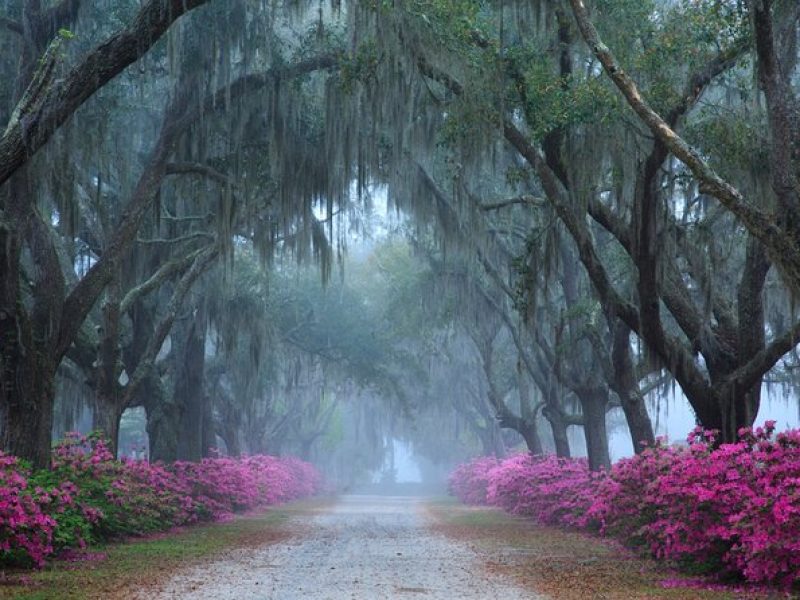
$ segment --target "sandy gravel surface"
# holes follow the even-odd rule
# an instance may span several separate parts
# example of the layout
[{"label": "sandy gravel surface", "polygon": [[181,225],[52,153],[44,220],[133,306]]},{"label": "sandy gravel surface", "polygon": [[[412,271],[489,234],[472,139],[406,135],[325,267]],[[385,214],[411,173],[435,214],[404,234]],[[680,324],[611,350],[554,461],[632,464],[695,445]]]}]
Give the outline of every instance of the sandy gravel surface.
[{"label": "sandy gravel surface", "polygon": [[291,540],[257,549],[237,550],[218,560],[177,573],[158,590],[148,590],[146,597],[160,599],[269,599],[280,600],[313,599],[325,600],[403,598],[499,600],[539,599],[508,581],[486,571],[480,556],[467,546],[428,531],[420,499],[373,496],[346,496],[328,512],[311,516],[307,523],[297,523],[301,535]]}]

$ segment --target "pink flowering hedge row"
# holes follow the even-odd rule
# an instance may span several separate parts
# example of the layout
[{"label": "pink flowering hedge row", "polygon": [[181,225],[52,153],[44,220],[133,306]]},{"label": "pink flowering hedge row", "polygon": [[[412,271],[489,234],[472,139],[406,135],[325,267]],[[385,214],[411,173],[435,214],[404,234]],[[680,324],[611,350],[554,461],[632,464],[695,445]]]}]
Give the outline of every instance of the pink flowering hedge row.
[{"label": "pink flowering hedge row", "polygon": [[18,458],[0,453],[0,564],[30,564],[42,567],[47,557],[70,548],[83,548],[88,543],[146,534],[197,522],[223,519],[234,513],[262,507],[312,495],[321,489],[321,477],[312,465],[294,458],[260,455],[237,458],[221,457],[203,459],[200,463],[177,462],[169,465],[142,461],[114,460],[101,437],[72,435],[54,449],[52,470],[33,472]]},{"label": "pink flowering hedge row", "polygon": [[552,456],[536,457],[522,453],[503,460],[482,457],[457,468],[450,478],[450,490],[464,502],[498,506],[514,514],[529,516],[544,524],[565,526],[610,536],[657,558],[669,560],[694,573],[708,573],[763,584],[796,587],[800,584],[800,429],[775,434],[773,421],[761,428],[741,431],[738,443],[716,445],[713,433],[697,429],[690,434],[688,447],[668,447],[660,443],[637,456],[618,461],[608,472],[590,473],[585,459],[559,459]]}]

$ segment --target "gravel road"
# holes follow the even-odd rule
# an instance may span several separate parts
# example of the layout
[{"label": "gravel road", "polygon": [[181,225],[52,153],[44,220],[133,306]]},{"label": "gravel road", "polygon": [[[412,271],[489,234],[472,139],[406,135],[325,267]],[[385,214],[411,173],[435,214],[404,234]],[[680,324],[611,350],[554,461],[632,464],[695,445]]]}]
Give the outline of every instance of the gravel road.
[{"label": "gravel road", "polygon": [[148,590],[147,597],[161,599],[253,599],[289,600],[302,599],[336,600],[353,599],[364,600],[398,598],[501,600],[542,599],[486,571],[479,556],[467,546],[447,539],[428,530],[421,499],[377,496],[345,496],[327,512],[314,515],[304,523],[295,523],[300,534],[288,541],[255,549],[236,550],[221,558],[177,573],[158,590]]}]

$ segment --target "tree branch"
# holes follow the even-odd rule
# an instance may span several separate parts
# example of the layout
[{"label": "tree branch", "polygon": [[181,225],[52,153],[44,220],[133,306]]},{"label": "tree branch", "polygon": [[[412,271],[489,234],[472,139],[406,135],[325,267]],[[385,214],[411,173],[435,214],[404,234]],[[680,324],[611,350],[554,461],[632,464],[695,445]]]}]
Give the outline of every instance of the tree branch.
[{"label": "tree branch", "polygon": [[753,356],[751,360],[731,374],[728,380],[739,389],[750,389],[767,373],[771,370],[780,359],[800,343],[800,321],[797,321],[782,335],[775,339]]},{"label": "tree branch", "polygon": [[46,143],[57,129],[90,97],[128,66],[141,58],[158,39],[163,35],[173,22],[187,12],[207,2],[209,0],[149,0],[139,11],[131,24],[109,37],[88,54],[62,78],[37,93],[37,110],[10,124],[0,139],[0,185],[4,182]]},{"label": "tree branch", "polygon": [[672,108],[667,115],[666,121],[672,128],[676,127],[678,120],[688,112],[697,102],[713,79],[730,69],[750,50],[751,46],[749,38],[739,40],[719,53],[703,67],[690,76],[680,99]]},{"label": "tree branch", "polygon": [[55,349],[57,361],[69,347],[79,327],[112,277],[114,264],[131,246],[141,223],[163,181],[165,165],[178,132],[176,128],[167,126],[173,118],[173,112],[180,112],[180,107],[173,104],[174,111],[168,110],[157,141],[149,160],[136,185],[120,222],[106,245],[103,255],[89,269],[68,294],[64,302],[62,325],[58,343]]},{"label": "tree branch", "polygon": [[174,238],[155,238],[147,239],[137,238],[136,243],[148,245],[165,245],[182,243],[187,241],[191,241],[203,238],[206,239],[213,239],[214,235],[208,232],[198,231]]},{"label": "tree branch", "polygon": [[207,248],[203,248],[171,261],[163,265],[145,281],[128,291],[120,304],[120,313],[125,314],[139,298],[150,293],[159,287],[167,280],[174,275],[182,272],[189,268],[202,253],[207,251]]},{"label": "tree branch", "polygon": [[545,204],[545,200],[540,198],[528,195],[523,195],[517,197],[491,203],[479,204],[479,208],[484,211],[491,211],[500,209],[515,205],[543,206]]},{"label": "tree branch", "polygon": [[644,384],[639,387],[639,394],[643,397],[647,395],[651,392],[665,385],[671,381],[672,377],[668,374],[665,374],[658,377],[652,381]]},{"label": "tree branch", "polygon": [[127,406],[131,403],[138,389],[150,374],[159,351],[169,333],[186,296],[192,285],[210,266],[218,256],[220,251],[219,243],[205,249],[195,257],[190,269],[179,280],[167,305],[161,320],[157,323],[133,374],[124,389],[122,405]]},{"label": "tree branch", "polygon": [[788,228],[797,227],[800,222],[800,187],[795,170],[793,155],[798,149],[793,147],[796,142],[794,137],[797,133],[798,120],[790,75],[783,72],[777,54],[772,11],[773,0],[764,0],[751,3],[755,40],[759,80],[764,91],[770,128],[770,168],[772,179],[772,186],[780,205],[785,213],[783,219]]},{"label": "tree branch", "polygon": [[194,174],[203,176],[223,184],[228,185],[232,183],[230,177],[208,165],[202,163],[186,162],[181,162],[177,163],[169,163],[166,167],[166,175],[179,174]]},{"label": "tree branch", "polygon": [[[225,89],[214,94],[192,107],[190,95],[192,90],[178,90],[169,106],[165,111],[159,136],[120,221],[102,256],[88,271],[68,295],[64,303],[64,317],[58,343],[55,348],[56,358],[60,359],[69,347],[74,336],[109,280],[112,262],[129,250],[136,236],[140,224],[147,213],[165,177],[167,161],[178,136],[199,119],[202,111],[214,105],[212,99],[217,96],[230,97],[259,89],[256,85],[265,85],[279,77],[299,76],[317,69],[335,65],[335,59],[329,55],[322,55],[290,66],[273,69],[261,74],[248,76],[238,79]],[[250,84],[244,85],[245,79]]]},{"label": "tree branch", "polygon": [[[542,182],[546,195],[575,242],[580,259],[600,298],[601,303],[626,323],[637,334],[642,335],[641,322],[637,308],[622,298],[614,287],[591,239],[585,221],[577,216],[562,196],[562,191],[555,176],[549,168],[540,152],[530,144],[524,136],[510,121],[506,120],[504,126],[506,138],[534,168]],[[666,334],[655,339],[645,339],[646,343],[656,352],[664,363],[670,365],[670,370],[690,397],[699,398],[707,394],[707,382],[694,363],[691,354],[686,351],[679,342]]]},{"label": "tree branch", "polygon": [[682,162],[686,165],[700,183],[700,191],[714,197],[742,222],[746,229],[764,244],[774,262],[779,265],[787,281],[793,289],[800,290],[800,248],[772,218],[746,201],[739,190],[718,175],[693,147],[688,144],[642,97],[634,81],[622,68],[609,48],[604,44],[590,19],[583,0],[570,0],[578,26],[586,42],[609,76],[622,93],[629,105],[660,141]]}]

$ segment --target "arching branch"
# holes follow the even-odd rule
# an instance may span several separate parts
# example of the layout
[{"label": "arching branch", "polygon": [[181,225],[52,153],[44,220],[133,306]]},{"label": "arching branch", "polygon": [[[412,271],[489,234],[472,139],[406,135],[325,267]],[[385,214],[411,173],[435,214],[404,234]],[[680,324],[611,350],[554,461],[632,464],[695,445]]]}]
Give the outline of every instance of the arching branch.
[{"label": "arching branch", "polygon": [[217,243],[197,255],[188,271],[186,271],[177,283],[160,321],[156,324],[155,329],[135,370],[123,392],[123,406],[129,406],[143,382],[148,378],[155,363],[156,358],[183,304],[184,299],[194,283],[213,263],[219,255],[220,249]]},{"label": "arching branch", "polygon": [[795,290],[800,290],[800,248],[791,238],[770,216],[747,201],[739,190],[716,173],[698,151],[686,142],[663,117],[656,112],[642,96],[635,82],[623,69],[610,49],[604,44],[589,17],[587,9],[583,0],[570,0],[578,26],[587,44],[613,82],[621,91],[627,102],[643,122],[674,156],[686,165],[700,183],[700,191],[714,197],[734,215],[738,218],[748,231],[765,245],[771,258],[780,268],[788,284]]},{"label": "arching branch", "polygon": [[62,78],[43,88],[35,91],[35,110],[27,112],[24,117],[13,122],[0,138],[0,185],[4,182],[46,143],[57,129],[89,98],[131,64],[140,59],[179,17],[209,0],[149,0],[139,11],[131,24],[109,37],[88,54]]}]

